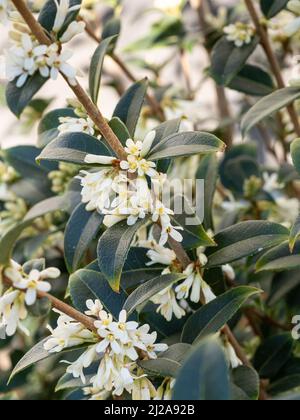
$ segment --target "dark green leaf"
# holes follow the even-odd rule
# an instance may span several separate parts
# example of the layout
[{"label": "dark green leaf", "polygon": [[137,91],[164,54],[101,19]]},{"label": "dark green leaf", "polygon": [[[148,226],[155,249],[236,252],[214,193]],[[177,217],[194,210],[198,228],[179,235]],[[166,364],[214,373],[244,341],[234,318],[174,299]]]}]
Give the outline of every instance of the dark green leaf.
[{"label": "dark green leaf", "polygon": [[81,133],[67,133],[61,135],[45,147],[37,158],[38,161],[46,160],[49,161],[59,161],[88,166],[85,162],[85,158],[87,154],[92,154],[106,156],[111,156],[111,153],[104,143],[93,137],[87,134]]},{"label": "dark green leaf", "polygon": [[300,98],[300,87],[288,87],[283,89],[278,90],[271,94],[263,98],[254,105],[244,116],[242,120],[241,127],[244,136],[248,131],[267,117],[273,114],[283,108],[292,103],[296,100]]},{"label": "dark green leaf", "polygon": [[241,366],[233,370],[233,380],[234,384],[244,391],[248,398],[252,400],[257,400],[259,396],[259,388],[260,386],[259,377],[256,371],[252,368],[245,366]]},{"label": "dark green leaf", "polygon": [[204,401],[229,400],[230,396],[229,373],[223,350],[216,340],[210,338],[206,341],[202,342],[191,352],[178,373],[173,394],[173,400],[182,400],[191,401],[200,400]]},{"label": "dark green leaf", "polygon": [[169,347],[167,351],[161,354],[159,354],[157,359],[153,360],[140,361],[139,365],[148,374],[152,376],[169,377],[176,377],[178,371],[182,366],[182,362],[186,357],[191,348],[189,344],[182,343],[178,343]]},{"label": "dark green leaf", "polygon": [[111,46],[113,47],[112,50],[114,49],[115,45],[121,30],[121,22],[119,18],[115,18],[115,17],[106,22],[105,24],[102,33],[101,39],[103,39],[103,40],[113,36],[116,36],[115,43]]},{"label": "dark green leaf", "polygon": [[152,149],[148,160],[158,160],[168,158],[173,158],[192,155],[216,152],[225,150],[225,144],[218,138],[211,134],[203,132],[187,132],[183,133],[175,134],[165,138]]},{"label": "dark green leaf", "polygon": [[235,46],[234,42],[227,41],[226,35],[217,42],[212,52],[212,64],[210,69],[210,73],[214,79],[217,83],[224,86],[228,85],[241,70],[258,45],[259,41],[259,37],[254,37],[250,44],[244,46],[239,48]]},{"label": "dark green leaf", "polygon": [[126,126],[132,138],[133,138],[137,124],[145,98],[146,93],[148,85],[147,79],[143,79],[142,81],[138,82],[131,86],[123,96],[117,106],[114,112],[113,116],[119,118]]},{"label": "dark green leaf", "polygon": [[183,280],[186,276],[183,274],[167,274],[165,275],[161,275],[150,280],[138,287],[135,291],[130,294],[125,303],[123,309],[125,309],[128,313],[132,313],[139,305],[143,304],[151,299],[155,295],[169,286],[176,283],[181,280]]},{"label": "dark green leaf", "polygon": [[216,188],[218,176],[218,161],[216,155],[210,154],[202,158],[196,175],[196,180],[204,180],[204,196],[200,202],[201,207],[204,202],[204,220],[203,224],[206,229],[213,229],[213,219],[212,214],[213,204],[213,200]]},{"label": "dark green leaf", "polygon": [[268,393],[272,395],[278,395],[278,394],[287,392],[300,387],[300,374],[295,374],[280,379],[275,382],[272,383],[268,388]]},{"label": "dark green leaf", "polygon": [[274,84],[272,79],[268,73],[260,68],[252,65],[246,64],[242,70],[237,74],[229,84],[228,87],[234,90],[253,96],[263,96],[268,95],[274,91]]},{"label": "dark green leaf", "polygon": [[252,287],[240,286],[225,293],[208,304],[203,306],[190,317],[186,323],[183,330],[181,340],[182,342],[191,343],[198,341],[210,335],[214,334],[222,328],[234,315],[247,300],[260,292],[258,289]]},{"label": "dark green leaf", "polygon": [[98,213],[97,211],[89,212],[85,209],[86,205],[82,203],[80,203],[73,212],[66,227],[64,241],[64,247],[66,264],[68,268],[69,272],[74,272],[78,267],[87,250],[93,239],[96,238],[102,226],[104,216]]},{"label": "dark green leaf", "polygon": [[248,256],[254,255],[265,249],[271,248],[288,239],[289,231],[281,225],[275,223],[264,221],[246,221],[228,228],[218,233],[214,239],[218,246],[212,249],[209,255],[209,259],[208,266],[211,267],[217,266],[233,262]]},{"label": "dark green leaf", "polygon": [[131,137],[129,132],[127,128],[123,122],[117,117],[113,117],[109,123],[109,125],[118,138],[124,147],[126,145],[126,141]]},{"label": "dark green leaf", "polygon": [[37,71],[33,76],[29,77],[26,83],[19,89],[16,85],[16,80],[11,82],[7,85],[6,92],[6,101],[9,108],[18,118],[30,102],[34,96],[42,87],[47,81],[47,79],[43,77]]},{"label": "dark green leaf", "polygon": [[86,301],[90,299],[94,300],[99,299],[107,311],[112,314],[115,319],[118,319],[120,313],[126,300],[127,296],[125,292],[121,290],[118,294],[113,292],[104,276],[100,272],[84,269],[76,272],[70,276],[70,292],[72,300],[75,306],[79,311],[83,312],[87,310],[86,305]]},{"label": "dark green leaf", "polygon": [[285,8],[289,0],[260,0],[261,9],[266,17],[266,18],[270,19],[277,15],[279,12]]},{"label": "dark green leaf", "polygon": [[30,226],[34,220],[49,213],[64,210],[67,206],[67,201],[65,196],[61,196],[59,197],[53,197],[46,200],[38,204],[31,209],[27,214],[23,222],[21,222],[9,230],[1,237],[0,242],[0,247],[1,251],[0,256],[0,265],[6,265],[10,261],[14,247],[18,239],[25,229]]},{"label": "dark green leaf", "polygon": [[259,373],[262,378],[271,378],[275,377],[282,367],[283,367],[290,357],[292,353],[293,343],[293,339],[290,333],[285,333],[285,334],[274,336],[269,338],[264,341],[258,349],[255,355],[254,360],[254,366]]},{"label": "dark green leaf", "polygon": [[126,220],[113,226],[106,231],[99,240],[98,249],[98,261],[100,269],[107,279],[112,289],[116,292],[118,292],[120,287],[120,282],[122,270],[124,265],[133,240],[137,232],[146,222],[146,220],[140,220],[132,226],[128,226]]},{"label": "dark green leaf", "polygon": [[101,83],[102,70],[105,56],[111,51],[112,44],[116,42],[117,36],[115,35],[108,38],[106,38],[100,43],[95,52],[92,58],[89,73],[89,87],[91,98],[96,105],[98,101],[99,91]]},{"label": "dark green leaf", "polygon": [[289,246],[291,251],[293,251],[297,240],[299,239],[300,235],[300,217],[299,215],[291,229],[289,241]]},{"label": "dark green leaf", "polygon": [[266,253],[257,261],[256,268],[257,272],[266,271],[280,271],[291,270],[296,268],[300,266],[300,242],[298,241],[295,246],[292,252],[290,250],[289,243],[285,242],[272,249]]}]

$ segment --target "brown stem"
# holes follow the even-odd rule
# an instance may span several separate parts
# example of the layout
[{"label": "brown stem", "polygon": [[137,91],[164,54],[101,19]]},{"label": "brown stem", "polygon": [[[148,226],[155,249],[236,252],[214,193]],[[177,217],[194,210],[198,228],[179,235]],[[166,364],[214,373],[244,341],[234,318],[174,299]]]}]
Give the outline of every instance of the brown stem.
[{"label": "brown stem", "polygon": [[[94,324],[94,320],[91,318],[83,314],[67,304],[48,293],[42,292],[38,292],[37,295],[39,299],[46,298],[52,303],[52,307],[60,311],[69,316],[73,319],[81,323],[88,329],[92,331],[96,331]],[[7,286],[12,287],[12,281],[3,275],[3,281]],[[25,290],[19,290],[23,292]]]},{"label": "brown stem", "polygon": [[[278,88],[281,89],[286,87],[284,80],[282,75],[280,66],[272,48],[266,28],[260,23],[260,19],[252,0],[245,0],[246,5],[248,9],[250,15],[256,28],[257,32],[260,37],[260,41],[263,48],[266,54],[271,67],[278,84]],[[300,137],[300,126],[299,119],[297,113],[293,104],[287,107],[290,117],[294,126],[295,132]]]},{"label": "brown stem", "polygon": [[[107,123],[105,119],[97,107],[92,101],[78,82],[74,85],[69,83],[68,79],[63,74],[63,76],[72,90],[87,112],[89,116],[98,128],[100,132],[113,149],[120,159],[126,159],[126,154],[120,141]],[[50,45],[51,41],[46,34],[41,25],[36,20],[28,7],[23,0],[11,0],[39,42],[40,43],[46,45]]]}]

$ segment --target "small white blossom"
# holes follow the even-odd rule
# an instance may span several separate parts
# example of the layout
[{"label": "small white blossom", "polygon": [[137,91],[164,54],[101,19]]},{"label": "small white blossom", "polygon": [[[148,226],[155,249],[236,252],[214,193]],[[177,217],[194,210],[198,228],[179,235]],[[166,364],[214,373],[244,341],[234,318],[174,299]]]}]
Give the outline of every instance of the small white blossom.
[{"label": "small white blossom", "polygon": [[232,345],[226,340],[225,345],[225,350],[227,358],[232,368],[234,369],[238,367],[243,365],[243,364],[239,358],[238,358],[234,349]]},{"label": "small white blossom", "polygon": [[54,23],[53,28],[52,27],[53,32],[58,33],[62,28],[69,13],[75,11],[79,10],[81,6],[79,5],[75,5],[71,7],[70,6],[70,0],[54,0],[57,9]]},{"label": "small white blossom", "polygon": [[76,69],[71,66],[67,61],[72,57],[73,53],[69,51],[60,52],[58,44],[53,44],[48,47],[47,56],[47,64],[50,68],[50,78],[56,81],[60,72],[66,77],[71,85],[76,85]]},{"label": "small white blossom", "polygon": [[25,296],[21,291],[10,289],[0,298],[0,330],[5,329],[7,336],[13,336],[18,328],[22,331],[28,335],[28,331],[23,327],[21,323],[27,316],[27,310],[25,306]]},{"label": "small white blossom", "polygon": [[65,43],[69,42],[72,39],[76,36],[84,32],[86,26],[85,22],[80,21],[82,22],[73,21],[68,27],[60,39],[60,42]]},{"label": "small white blossom", "polygon": [[234,281],[236,277],[235,271],[231,265],[229,264],[225,265],[223,265],[222,268],[223,274],[227,276],[230,281]]},{"label": "small white blossom", "polygon": [[177,319],[181,319],[185,315],[185,311],[179,304],[176,298],[176,296],[172,286],[170,286],[163,290],[153,297],[151,300],[153,303],[159,305],[157,309],[157,313],[159,313],[168,321],[172,321],[173,314]]},{"label": "small white blossom", "polygon": [[59,124],[58,129],[61,133],[72,132],[70,133],[75,132],[85,133],[93,136],[95,132],[95,127],[93,121],[88,117],[84,118],[66,117],[61,117],[59,118],[60,126]]},{"label": "small white blossom", "polygon": [[236,22],[238,23],[228,25],[224,28],[224,32],[227,36],[227,40],[234,43],[236,47],[241,47],[245,45],[246,44],[250,44],[255,33],[254,29],[251,25],[240,22]]},{"label": "small white blossom", "polygon": [[21,271],[19,267],[14,264],[9,267],[5,270],[5,274],[12,282],[14,287],[19,289],[24,290],[25,296],[25,301],[28,306],[32,306],[36,301],[38,292],[49,292],[51,289],[51,285],[47,282],[44,281],[44,279],[51,279],[59,277],[61,273],[58,269],[54,268],[50,268],[40,271],[36,269],[31,270],[28,275]]}]

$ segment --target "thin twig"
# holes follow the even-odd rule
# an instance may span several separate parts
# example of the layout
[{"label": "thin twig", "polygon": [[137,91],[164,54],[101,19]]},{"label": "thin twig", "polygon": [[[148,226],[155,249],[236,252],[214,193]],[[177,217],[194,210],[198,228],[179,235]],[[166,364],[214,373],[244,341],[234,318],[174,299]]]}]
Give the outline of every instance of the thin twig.
[{"label": "thin twig", "polygon": [[[272,70],[277,81],[278,87],[280,89],[285,88],[286,86],[282,75],[280,66],[272,48],[266,28],[262,24],[261,26],[260,18],[252,0],[245,0],[245,2],[258,34],[259,35],[261,44],[265,52]],[[299,119],[293,103],[287,107],[291,119],[294,126],[295,133],[300,137],[300,126]]]}]

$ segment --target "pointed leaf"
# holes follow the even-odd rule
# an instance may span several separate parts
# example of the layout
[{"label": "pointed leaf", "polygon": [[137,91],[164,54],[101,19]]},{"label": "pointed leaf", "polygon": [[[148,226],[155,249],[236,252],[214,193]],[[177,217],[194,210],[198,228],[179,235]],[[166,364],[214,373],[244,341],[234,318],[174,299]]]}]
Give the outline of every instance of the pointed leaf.
[{"label": "pointed leaf", "polygon": [[99,91],[101,83],[102,70],[105,56],[110,52],[113,44],[117,40],[117,35],[113,35],[113,36],[103,39],[97,48],[91,60],[90,68],[89,73],[89,87],[91,98],[96,105],[98,101]]},{"label": "pointed leaf", "polygon": [[293,251],[291,252],[288,242],[285,242],[272,249],[266,253],[257,261],[256,268],[257,272],[266,271],[280,271],[291,270],[300,267],[300,242],[298,241],[295,245]]},{"label": "pointed leaf", "polygon": [[66,264],[68,268],[69,272],[75,272],[88,249],[91,243],[97,236],[101,229],[104,217],[96,211],[90,212],[85,210],[86,204],[80,203],[75,209],[70,218],[66,227],[64,241],[64,247]]},{"label": "pointed leaf", "polygon": [[291,153],[294,166],[298,173],[300,174],[300,138],[295,140],[294,140],[291,146]]},{"label": "pointed leaf", "polygon": [[125,292],[121,290],[118,294],[113,292],[103,274],[92,270],[82,269],[71,275],[69,284],[71,297],[74,304],[77,309],[82,312],[86,311],[86,301],[90,299],[94,300],[99,299],[105,308],[105,310],[112,314],[115,319],[118,319],[119,314],[121,311],[126,300],[127,296]]},{"label": "pointed leaf", "polygon": [[132,313],[138,306],[148,301],[155,295],[169,286],[176,283],[181,280],[187,277],[182,274],[167,274],[165,275],[161,275],[150,280],[138,287],[135,291],[130,294],[125,303],[123,309],[125,309],[128,313]]},{"label": "pointed leaf", "polygon": [[120,282],[122,271],[124,265],[133,240],[137,232],[146,222],[146,220],[140,220],[132,226],[128,226],[126,220],[119,223],[108,229],[99,240],[97,254],[98,252],[98,261],[100,269],[107,279],[112,289],[116,292],[118,292],[120,287]]},{"label": "pointed leaf", "polygon": [[259,37],[254,37],[250,43],[239,48],[235,46],[235,42],[228,41],[226,36],[223,36],[216,44],[213,49],[211,58],[212,62],[210,70],[210,74],[218,84],[225,86],[229,84],[240,71],[243,67],[248,59],[252,54],[256,48],[259,42]]},{"label": "pointed leaf", "polygon": [[297,240],[300,238],[300,216],[298,216],[298,217],[291,229],[289,241],[289,246],[291,251],[293,251],[294,248]]},{"label": "pointed leaf", "polygon": [[209,251],[209,258],[208,267],[214,267],[233,262],[243,258],[257,254],[259,252],[277,245],[288,239],[289,233],[288,229],[279,224],[265,221],[246,221],[228,228],[218,233],[214,239],[218,246]]},{"label": "pointed leaf", "polygon": [[203,132],[186,132],[184,133],[175,134],[165,138],[152,149],[150,155],[148,156],[149,160],[158,160],[166,158],[173,158],[192,155],[224,151],[225,149],[225,144],[215,136],[211,134]]},{"label": "pointed leaf", "polygon": [[107,156],[111,156],[111,152],[105,145],[105,144],[94,137],[83,133],[67,133],[61,135],[45,147],[37,158],[38,161],[46,160],[51,161],[57,161],[66,162],[88,166],[85,162],[85,158],[87,154],[93,154]]},{"label": "pointed leaf", "polygon": [[278,90],[271,94],[265,97],[256,103],[245,115],[242,120],[241,126],[242,132],[244,136],[248,131],[267,117],[273,114],[283,108],[292,103],[296,100],[300,98],[300,87],[288,87],[283,89]]},{"label": "pointed leaf", "polygon": [[145,98],[146,93],[148,85],[147,79],[141,80],[143,81],[138,82],[131,86],[121,99],[116,108],[113,115],[114,117],[118,117],[126,126],[132,138],[133,138],[137,124]]},{"label": "pointed leaf", "polygon": [[183,330],[181,340],[183,342],[190,343],[197,342],[202,339],[219,331],[234,315],[249,298],[261,292],[260,290],[252,287],[240,286],[225,293],[208,304],[203,306],[190,317],[186,323]]}]

